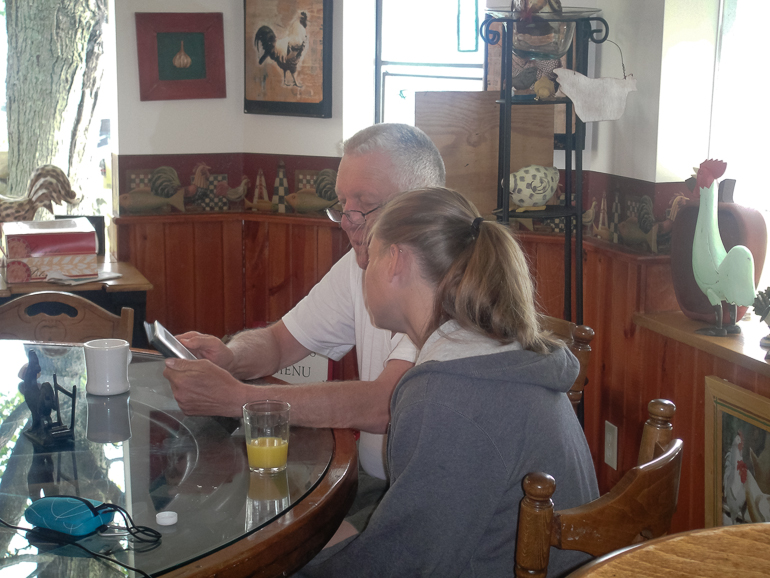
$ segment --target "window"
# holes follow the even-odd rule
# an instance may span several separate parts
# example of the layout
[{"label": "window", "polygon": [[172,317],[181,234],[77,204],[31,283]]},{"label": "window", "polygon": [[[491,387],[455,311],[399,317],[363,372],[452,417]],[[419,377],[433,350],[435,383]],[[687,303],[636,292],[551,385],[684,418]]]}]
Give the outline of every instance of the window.
[{"label": "window", "polygon": [[[53,206],[56,215],[71,213],[81,215],[108,215],[112,213],[111,155],[113,148],[115,126],[109,119],[115,118],[116,108],[115,36],[113,25],[109,19],[102,27],[103,52],[100,63],[103,73],[86,141],[83,146],[84,154],[78,166],[71,167],[69,171],[73,188],[83,196],[81,202],[76,208],[65,204]],[[6,191],[8,174],[7,159],[9,145],[6,109],[6,90],[8,43],[6,24],[5,2],[0,1],[0,77],[2,81],[0,91],[0,154],[0,194],[17,198],[23,197],[26,191]],[[65,122],[59,133],[60,142],[67,143],[73,127]],[[68,167],[64,165],[66,154],[60,153],[57,159],[47,158],[45,162],[54,163],[68,173]],[[37,213],[45,218],[52,218],[46,210]],[[109,5],[111,14],[112,1]]]},{"label": "window", "polygon": [[717,70],[714,94],[710,156],[725,160],[728,164],[728,173],[724,176],[736,179],[736,202],[770,211],[770,197],[762,190],[767,188],[766,166],[767,162],[767,151],[762,138],[770,131],[770,112],[765,107],[764,101],[751,98],[760,91],[762,73],[761,56],[767,49],[766,38],[761,25],[770,18],[770,3],[766,0],[723,0]]},{"label": "window", "polygon": [[414,124],[414,93],[422,91],[479,91],[483,89],[484,44],[477,31],[484,17],[485,2],[476,0],[377,0],[377,46],[375,68],[375,117],[378,122],[398,122]]},{"label": "window", "polygon": [[[761,92],[762,78],[761,56],[766,50],[766,35],[762,29],[770,16],[770,3],[766,0],[722,0],[721,11],[717,71],[715,76],[709,156],[727,161],[726,178],[736,179],[735,202],[761,210],[767,222],[770,211],[770,197],[767,193],[768,181],[765,168],[767,164],[767,149],[763,138],[770,129],[770,113],[766,108],[764,100],[753,97]],[[770,267],[765,265],[758,289],[764,290],[770,283]]]}]

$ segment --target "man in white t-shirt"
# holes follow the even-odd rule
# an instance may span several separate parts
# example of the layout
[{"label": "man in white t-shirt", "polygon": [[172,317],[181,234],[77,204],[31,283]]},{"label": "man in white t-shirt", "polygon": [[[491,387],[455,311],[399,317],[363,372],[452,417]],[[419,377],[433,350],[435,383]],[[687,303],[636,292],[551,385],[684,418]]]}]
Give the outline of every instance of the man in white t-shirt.
[{"label": "man in white t-shirt", "polygon": [[[406,190],[445,185],[444,164],[436,147],[420,129],[403,124],[378,124],[363,130],[345,142],[337,177],[336,190],[343,212],[330,211],[330,217],[338,222],[349,237],[352,248],[293,310],[272,326],[239,333],[226,345],[216,337],[190,332],[177,337],[201,360],[167,359],[164,373],[182,410],[187,414],[241,416],[243,403],[266,398],[284,400],[292,405],[292,423],[303,426],[352,428],[360,430],[359,459],[365,472],[377,479],[385,480],[384,435],[388,426],[391,394],[401,377],[413,364],[417,352],[409,338],[373,327],[363,300],[362,279],[368,260],[366,236],[382,205],[393,195]],[[354,346],[357,352],[359,380],[287,386],[261,386],[257,389],[238,380],[271,375],[315,352],[338,360]],[[366,480],[359,480],[359,494],[367,485]]]}]

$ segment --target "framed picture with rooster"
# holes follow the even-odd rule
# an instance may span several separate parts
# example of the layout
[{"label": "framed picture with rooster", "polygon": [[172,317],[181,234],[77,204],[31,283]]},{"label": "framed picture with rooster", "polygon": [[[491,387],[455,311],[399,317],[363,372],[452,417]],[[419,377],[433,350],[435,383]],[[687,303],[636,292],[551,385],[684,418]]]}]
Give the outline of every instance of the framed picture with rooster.
[{"label": "framed picture with rooster", "polygon": [[245,90],[244,111],[248,113],[332,118],[332,12],[333,0],[244,0],[244,81]]},{"label": "framed picture with rooster", "polygon": [[135,13],[140,89],[141,101],[156,100],[226,98],[223,20],[223,13]]},{"label": "framed picture with rooster", "polygon": [[706,527],[749,523],[770,522],[770,399],[739,387],[715,376],[707,376],[705,382],[705,517]]}]

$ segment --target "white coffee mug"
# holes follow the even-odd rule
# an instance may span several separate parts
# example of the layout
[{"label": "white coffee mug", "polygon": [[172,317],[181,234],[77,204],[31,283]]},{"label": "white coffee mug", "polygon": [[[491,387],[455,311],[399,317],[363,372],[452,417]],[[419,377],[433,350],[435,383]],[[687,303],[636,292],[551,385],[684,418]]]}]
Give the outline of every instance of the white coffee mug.
[{"label": "white coffee mug", "polygon": [[120,339],[96,339],[84,344],[87,377],[86,390],[88,394],[108,396],[120,394],[129,391],[128,366],[132,357],[128,342]]}]

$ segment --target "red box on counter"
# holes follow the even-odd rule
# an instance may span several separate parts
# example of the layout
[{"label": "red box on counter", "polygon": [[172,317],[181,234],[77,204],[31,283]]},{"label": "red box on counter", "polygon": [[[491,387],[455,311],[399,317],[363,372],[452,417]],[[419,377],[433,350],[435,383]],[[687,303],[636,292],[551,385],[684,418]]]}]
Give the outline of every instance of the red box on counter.
[{"label": "red box on counter", "polygon": [[74,218],[50,221],[29,221],[7,222],[2,224],[2,238],[1,245],[4,265],[1,272],[7,283],[20,283],[34,281],[45,281],[49,274],[54,272],[73,278],[95,277],[98,273],[97,260],[97,239],[95,230],[87,218]]},{"label": "red box on counter", "polygon": [[2,247],[7,259],[35,257],[40,257],[48,255],[71,255],[96,254],[98,249],[96,233],[89,220],[83,217],[48,221],[25,221],[7,222],[2,224]]}]

